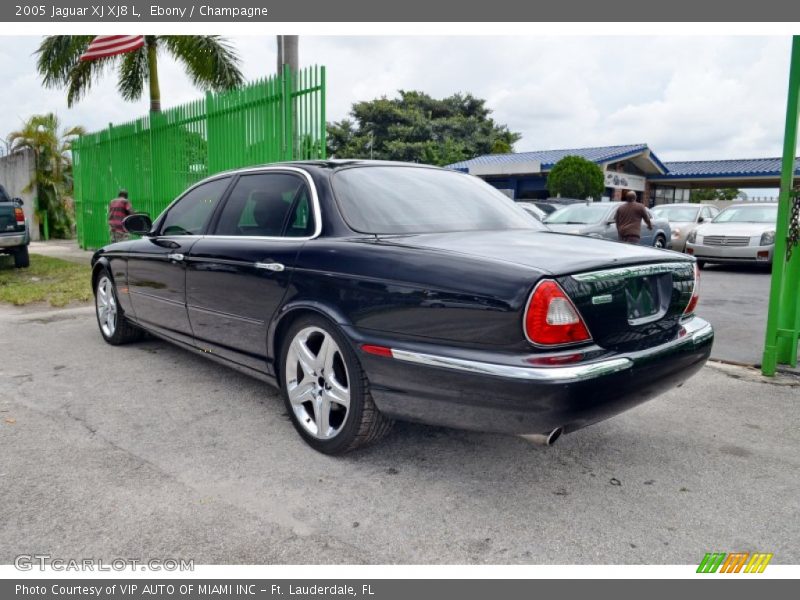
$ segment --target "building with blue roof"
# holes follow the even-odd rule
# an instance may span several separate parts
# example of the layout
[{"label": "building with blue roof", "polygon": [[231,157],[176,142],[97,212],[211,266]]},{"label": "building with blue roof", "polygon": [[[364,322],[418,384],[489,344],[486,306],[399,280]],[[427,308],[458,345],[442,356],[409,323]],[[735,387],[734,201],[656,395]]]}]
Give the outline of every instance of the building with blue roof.
[{"label": "building with blue roof", "polygon": [[[650,205],[689,201],[690,189],[703,187],[724,188],[779,188],[781,165],[781,158],[763,158],[731,160],[685,161],[662,162],[646,143],[626,145],[548,150],[482,156],[449,165],[448,167],[481,177],[516,200],[547,198],[546,182],[547,174],[558,161],[566,156],[580,156],[597,164],[603,169],[606,185],[604,199],[620,199],[625,191],[635,191],[640,200],[647,201]],[[800,177],[800,162],[796,162],[795,172]]]}]

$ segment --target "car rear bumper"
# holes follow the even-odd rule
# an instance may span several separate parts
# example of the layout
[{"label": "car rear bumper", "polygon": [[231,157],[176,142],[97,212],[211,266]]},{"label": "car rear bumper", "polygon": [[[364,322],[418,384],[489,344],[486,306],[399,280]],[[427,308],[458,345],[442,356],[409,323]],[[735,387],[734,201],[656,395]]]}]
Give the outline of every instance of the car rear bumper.
[{"label": "car rear bumper", "polygon": [[26,233],[22,232],[23,233],[7,234],[0,234],[0,248],[8,248],[22,246],[27,243],[27,237]]},{"label": "car rear bumper", "polygon": [[[535,367],[526,362],[530,357],[505,357],[502,362],[492,362],[486,356],[479,358],[437,353],[409,348],[392,348],[392,358],[358,352],[369,378],[373,398],[380,411],[395,418],[465,429],[521,434],[544,433],[560,427],[569,432],[620,413],[681,384],[701,368],[709,357],[714,335],[711,325],[699,318],[695,317],[683,324],[681,331],[672,341],[646,350],[608,355],[604,358],[569,365]],[[385,343],[385,340],[356,340],[356,343]]]},{"label": "car rear bumper", "polygon": [[686,242],[686,252],[699,260],[705,260],[709,262],[730,263],[754,263],[758,262],[771,263],[773,255],[774,245],[766,246],[707,246],[700,244]]}]

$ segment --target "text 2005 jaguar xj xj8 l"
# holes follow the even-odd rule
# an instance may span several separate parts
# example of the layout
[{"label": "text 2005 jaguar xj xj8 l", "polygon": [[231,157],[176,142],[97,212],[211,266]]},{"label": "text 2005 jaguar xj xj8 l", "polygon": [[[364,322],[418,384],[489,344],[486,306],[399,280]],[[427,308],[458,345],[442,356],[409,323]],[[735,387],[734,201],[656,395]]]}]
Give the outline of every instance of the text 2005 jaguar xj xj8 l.
[{"label": "text 2005 jaguar xj xj8 l", "polygon": [[146,331],[278,385],[297,431],[314,449],[335,455],[383,437],[395,418],[459,428],[526,435],[546,442],[625,410],[685,381],[706,363],[714,337],[711,326],[693,314],[698,294],[695,260],[676,253],[551,232],[486,183],[463,173],[416,165],[366,161],[314,161],[251,168],[215,175],[189,188],[152,223],[147,215],[128,216],[125,227],[142,238],[108,245],[94,254],[92,280],[103,339],[114,345],[133,341]]}]

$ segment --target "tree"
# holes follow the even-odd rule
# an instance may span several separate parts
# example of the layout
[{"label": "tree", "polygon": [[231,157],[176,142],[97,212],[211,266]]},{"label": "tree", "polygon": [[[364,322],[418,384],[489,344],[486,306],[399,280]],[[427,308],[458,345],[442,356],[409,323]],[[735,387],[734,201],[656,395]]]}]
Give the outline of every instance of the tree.
[{"label": "tree", "polygon": [[595,163],[578,156],[565,156],[554,165],[547,178],[547,188],[551,196],[561,196],[567,198],[585,199],[590,197],[596,199],[601,197],[605,187],[602,169]]},{"label": "tree", "polygon": [[457,94],[441,99],[436,99],[423,92],[399,90],[399,97],[390,99],[385,97],[353,104],[350,114],[352,118],[328,124],[328,155],[340,158],[368,158],[417,162],[438,165],[444,165],[491,153],[508,153],[521,136],[490,118],[491,110],[485,106],[485,100],[476,98],[470,94]]},{"label": "tree", "polygon": [[738,199],[746,200],[748,195],[736,188],[722,188],[718,189],[712,188],[700,188],[698,189],[692,189],[690,195],[690,201],[697,203],[705,201],[731,200]]},{"label": "tree", "polygon": [[87,61],[79,61],[80,57],[94,38],[90,36],[57,35],[44,37],[37,51],[37,68],[45,87],[67,88],[67,103],[70,107],[88,93],[93,83],[110,68],[116,69],[118,76],[117,88],[121,96],[128,101],[137,100],[143,96],[145,82],[149,87],[150,111],[161,111],[161,95],[158,74],[158,54],[162,51],[169,54],[183,65],[193,84],[204,90],[220,91],[239,86],[244,80],[238,67],[240,60],[233,48],[225,39],[218,36],[145,36],[145,44],[142,48],[124,54]]},{"label": "tree", "polygon": [[72,214],[64,199],[71,193],[73,185],[70,152],[72,141],[86,131],[80,126],[61,129],[60,119],[53,112],[41,115],[33,115],[24,123],[21,129],[11,132],[8,137],[11,152],[30,149],[35,153],[35,169],[34,176],[26,191],[37,188],[37,209],[41,219],[47,219],[49,230],[54,237],[70,237],[72,232]]}]

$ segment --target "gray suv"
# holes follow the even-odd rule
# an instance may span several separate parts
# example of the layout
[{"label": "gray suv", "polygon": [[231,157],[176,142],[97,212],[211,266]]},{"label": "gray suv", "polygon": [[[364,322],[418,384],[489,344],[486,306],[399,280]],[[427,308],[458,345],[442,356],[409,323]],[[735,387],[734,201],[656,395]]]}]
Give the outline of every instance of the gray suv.
[{"label": "gray suv", "polygon": [[[622,202],[587,202],[579,204],[570,204],[559,209],[547,216],[544,222],[551,230],[559,232],[576,234],[619,241],[614,219],[617,210]],[[644,223],[642,224],[640,245],[662,248],[672,248],[670,224],[666,219],[656,217],[650,212],[653,229],[649,230]]]}]

